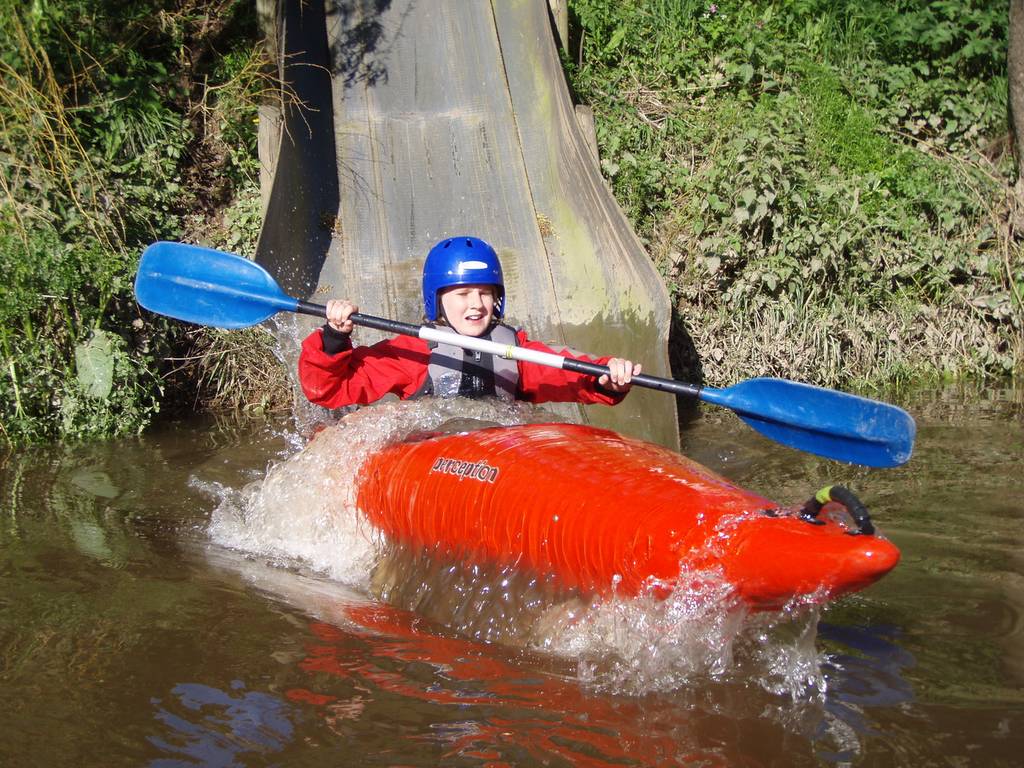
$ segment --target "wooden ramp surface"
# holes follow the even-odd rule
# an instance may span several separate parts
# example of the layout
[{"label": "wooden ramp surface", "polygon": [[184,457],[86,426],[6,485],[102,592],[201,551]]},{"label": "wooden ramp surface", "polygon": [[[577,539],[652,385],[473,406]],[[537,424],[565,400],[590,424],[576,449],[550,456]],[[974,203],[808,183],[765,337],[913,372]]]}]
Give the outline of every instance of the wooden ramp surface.
[{"label": "wooden ramp surface", "polygon": [[[667,339],[670,310],[667,294],[651,263],[600,176],[597,161],[578,122],[560,62],[545,0],[285,0],[274,7],[281,70],[305,108],[286,109],[282,121],[263,120],[262,132],[269,193],[257,257],[291,293],[323,302],[330,297],[351,297],[367,313],[417,323],[421,317],[420,271],[425,254],[439,238],[462,234],[478,235],[493,244],[501,256],[507,283],[506,317],[539,339],[597,354],[614,354],[642,361],[646,372],[668,376]],[[563,415],[678,448],[675,402],[669,395],[637,389],[618,408],[562,406]],[[373,333],[360,329],[360,342],[375,341]],[[299,329],[301,335],[316,324],[309,319]]]}]

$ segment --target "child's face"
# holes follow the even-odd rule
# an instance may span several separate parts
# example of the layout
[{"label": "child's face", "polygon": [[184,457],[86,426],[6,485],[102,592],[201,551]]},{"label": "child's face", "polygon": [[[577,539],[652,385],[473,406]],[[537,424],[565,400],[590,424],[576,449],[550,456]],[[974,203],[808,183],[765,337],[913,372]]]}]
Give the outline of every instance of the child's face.
[{"label": "child's face", "polygon": [[465,285],[451,287],[441,292],[441,305],[448,323],[455,331],[461,334],[475,337],[484,334],[490,327],[494,316],[495,294],[494,285]]}]

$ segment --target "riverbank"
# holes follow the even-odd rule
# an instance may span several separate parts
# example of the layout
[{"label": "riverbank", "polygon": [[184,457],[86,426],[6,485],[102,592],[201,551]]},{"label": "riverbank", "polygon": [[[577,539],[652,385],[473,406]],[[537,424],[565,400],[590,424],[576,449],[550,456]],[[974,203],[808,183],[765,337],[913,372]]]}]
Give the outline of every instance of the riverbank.
[{"label": "riverbank", "polygon": [[1022,211],[1011,193],[1014,176],[1006,116],[1006,8],[984,3],[838,3],[809,0],[783,4],[662,2],[623,4],[607,0],[570,1],[576,32],[570,44],[570,79],[581,100],[593,106],[604,173],[670,287],[675,308],[677,374],[700,374],[716,385],[753,375],[777,375],[832,386],[887,386],[937,378],[1014,376],[1024,363],[1024,267],[1020,234],[1012,228]]},{"label": "riverbank", "polygon": [[[571,0],[566,72],[579,101],[593,106],[603,173],[663,276],[673,299],[672,367],[677,377],[720,385],[760,374],[856,389],[877,389],[941,378],[997,379],[1021,373],[1024,273],[1007,133],[1005,11],[974,2],[947,5],[795,3],[702,4],[671,0],[625,4],[604,0]],[[251,255],[261,226],[256,117],[261,101],[278,98],[270,64],[263,55],[255,5],[247,0],[220,0],[197,7],[188,0],[62,0],[0,9],[0,30],[12,44],[0,56],[0,162],[4,168],[0,225],[0,266],[8,278],[0,288],[0,439],[10,442],[86,439],[139,432],[157,418],[194,410],[262,411],[291,408],[288,381],[266,331],[223,332],[185,327],[139,311],[131,290],[138,255],[153,240],[175,238]]]},{"label": "riverbank", "polygon": [[0,355],[0,441],[15,443],[102,438],[139,432],[157,417],[205,407],[270,407],[283,400],[282,383],[271,375],[274,360],[269,333],[226,336],[173,323],[140,311],[131,292],[135,270],[143,246],[157,239],[185,239],[246,252],[253,250],[260,223],[256,119],[260,100],[276,97],[260,39],[254,4],[248,0],[223,0],[200,4],[184,0],[57,0],[49,3],[0,3],[0,32],[7,43],[0,55],[0,201]]}]

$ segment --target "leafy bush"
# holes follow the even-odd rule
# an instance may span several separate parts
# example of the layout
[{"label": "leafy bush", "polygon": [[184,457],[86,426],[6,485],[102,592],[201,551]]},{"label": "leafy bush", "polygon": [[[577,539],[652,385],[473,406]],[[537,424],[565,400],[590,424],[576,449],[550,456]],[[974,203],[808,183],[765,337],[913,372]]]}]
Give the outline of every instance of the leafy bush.
[{"label": "leafy bush", "polygon": [[[99,437],[139,432],[156,414],[172,350],[191,344],[178,326],[139,315],[131,287],[139,253],[154,239],[181,239],[196,222],[186,215],[217,188],[221,205],[232,200],[237,186],[250,185],[256,169],[254,115],[264,80],[255,39],[255,8],[245,0],[56,0],[28,4],[1,0],[0,32],[7,44],[0,53],[0,267],[5,277],[0,287],[0,434],[9,441]],[[229,35],[228,57],[206,55],[219,35]],[[231,147],[211,150],[210,123]]]},{"label": "leafy bush", "polygon": [[151,358],[131,347],[124,337],[101,330],[106,314],[126,316],[122,295],[127,293],[125,267],[94,241],[77,247],[60,241],[57,231],[38,228],[23,233],[0,223],[0,266],[6,279],[0,286],[0,347],[5,365],[0,384],[2,425],[7,439],[40,440],[59,434],[69,437],[98,437],[136,432],[157,409],[155,377]]},{"label": "leafy bush", "polygon": [[[832,384],[853,378],[882,381],[935,372],[1008,373],[1022,358],[1024,263],[1006,228],[1010,164],[983,151],[1005,131],[1006,9],[979,2],[834,3],[822,0],[714,4],[669,0],[622,4],[608,0],[574,0],[569,4],[579,28],[579,61],[568,65],[575,90],[594,106],[603,168],[617,197],[662,270],[712,378],[731,379],[746,373],[774,373]],[[812,320],[829,324],[811,342],[820,354],[808,354],[795,370],[791,345],[802,346],[805,337],[786,338],[784,332]],[[753,350],[767,322],[778,329],[774,357]],[[708,328],[731,338],[735,360],[731,363]],[[856,355],[856,341],[883,354]],[[888,349],[866,339],[886,338]],[[950,347],[963,355],[951,360]]]}]

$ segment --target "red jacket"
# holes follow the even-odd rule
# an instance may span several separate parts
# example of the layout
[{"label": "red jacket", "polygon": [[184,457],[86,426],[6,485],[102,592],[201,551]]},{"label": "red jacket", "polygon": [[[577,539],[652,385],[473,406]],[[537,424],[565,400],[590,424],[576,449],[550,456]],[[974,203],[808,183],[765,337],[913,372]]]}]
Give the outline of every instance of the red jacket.
[{"label": "red jacket", "polygon": [[[389,393],[394,393],[404,400],[418,392],[427,375],[430,350],[426,341],[415,337],[402,336],[386,339],[372,345],[353,348],[349,340],[337,354],[327,354],[323,347],[323,327],[312,332],[303,342],[298,365],[300,383],[307,398],[312,402],[332,409],[355,404],[369,404]],[[564,370],[520,361],[517,399],[535,403],[548,402],[575,402],[613,405],[621,401],[624,395],[599,388],[594,377]],[[554,351],[540,342],[529,340],[525,332],[520,330],[516,333],[519,346],[546,352]],[[578,356],[581,360],[603,364],[609,359]],[[566,349],[557,353],[571,357]]]}]

